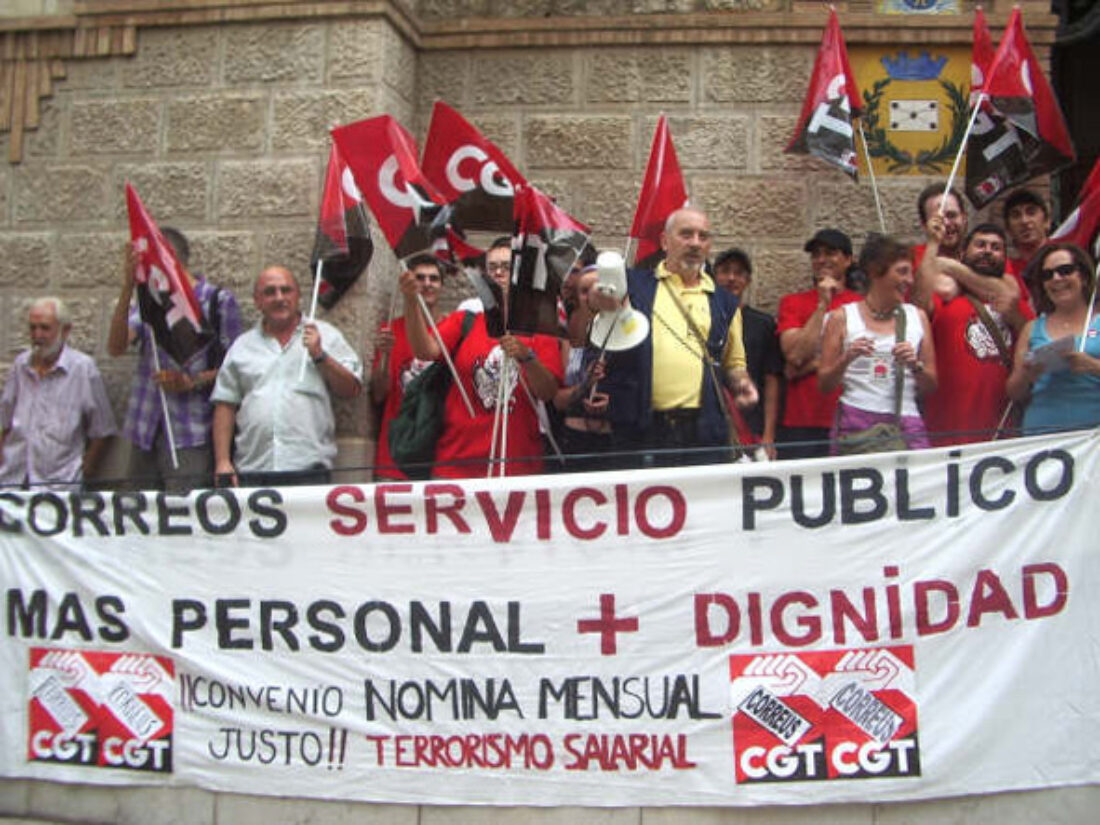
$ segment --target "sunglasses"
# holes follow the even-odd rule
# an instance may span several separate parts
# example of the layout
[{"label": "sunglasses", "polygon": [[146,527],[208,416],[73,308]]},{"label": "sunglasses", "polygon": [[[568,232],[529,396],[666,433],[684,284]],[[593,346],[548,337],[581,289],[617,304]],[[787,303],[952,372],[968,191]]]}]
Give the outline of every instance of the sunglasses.
[{"label": "sunglasses", "polygon": [[1065,278],[1070,276],[1078,271],[1078,265],[1075,263],[1065,263],[1052,268],[1045,268],[1040,271],[1041,279],[1044,283],[1053,279],[1056,275]]}]

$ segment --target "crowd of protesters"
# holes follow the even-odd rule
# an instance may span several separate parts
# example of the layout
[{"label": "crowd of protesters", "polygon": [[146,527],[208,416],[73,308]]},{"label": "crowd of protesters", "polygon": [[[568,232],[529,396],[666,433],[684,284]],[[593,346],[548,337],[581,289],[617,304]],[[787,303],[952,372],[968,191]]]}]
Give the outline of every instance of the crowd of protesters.
[{"label": "crowd of protesters", "polygon": [[[474,299],[448,315],[438,304],[448,267],[432,255],[412,258],[399,281],[405,311],[381,325],[367,385],[380,422],[374,479],[580,472],[747,460],[802,459],[827,455],[968,443],[1100,425],[1100,327],[1095,306],[1095,264],[1084,250],[1048,240],[1050,208],[1034,191],[1017,190],[1004,199],[1001,223],[969,224],[959,193],[933,184],[917,200],[925,243],[910,247],[893,238],[870,234],[857,255],[847,232],[823,227],[807,241],[807,288],[781,297],[776,318],[749,304],[754,264],[743,249],[714,250],[708,216],[689,206],[668,216],[657,265],[607,276],[617,265],[586,246],[563,283],[559,305],[561,336],[511,334]],[[243,335],[235,295],[187,271],[187,239],[177,230],[165,229],[214,337],[185,365],[159,348],[133,305],[135,255],[129,247],[107,345],[112,357],[137,349],[138,357],[123,433],[130,442],[129,485],[180,492],[213,484],[328,483],[337,451],[331,399],[358,396],[364,380],[360,357],[332,324],[303,319],[298,280],[284,267],[268,267],[257,278],[252,296],[261,319]],[[71,321],[63,302],[51,297],[34,301],[28,317],[32,347],[17,358],[0,400],[0,482],[8,486],[78,487],[96,463],[116,428],[95,363],[66,343]],[[391,457],[391,424],[400,416],[406,387],[429,364],[443,359],[452,373],[432,462],[410,469]],[[498,285],[499,309],[507,306],[512,257],[510,237],[493,243],[481,263],[481,277]]]}]

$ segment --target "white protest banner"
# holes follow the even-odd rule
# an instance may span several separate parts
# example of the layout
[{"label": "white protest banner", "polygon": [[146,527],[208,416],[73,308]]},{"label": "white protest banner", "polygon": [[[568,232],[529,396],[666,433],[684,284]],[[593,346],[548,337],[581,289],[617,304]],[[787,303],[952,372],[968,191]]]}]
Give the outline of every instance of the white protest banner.
[{"label": "white protest banner", "polygon": [[5,603],[0,658],[0,775],[87,783],[192,785],[216,791],[393,802],[523,805],[753,805],[902,800],[1100,782],[1100,661],[1093,649],[1100,632],[1100,545],[1094,512],[1100,468],[1100,433],[1086,432],[940,450],[797,462],[448,482],[195,492],[190,495],[0,491],[0,563]]}]

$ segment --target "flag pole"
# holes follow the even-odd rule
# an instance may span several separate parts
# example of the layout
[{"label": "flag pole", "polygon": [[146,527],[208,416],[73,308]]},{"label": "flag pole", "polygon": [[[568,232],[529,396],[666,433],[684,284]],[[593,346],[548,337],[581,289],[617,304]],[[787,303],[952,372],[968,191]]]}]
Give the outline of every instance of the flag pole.
[{"label": "flag pole", "polygon": [[518,370],[518,364],[514,364],[510,357],[505,357],[502,365],[501,396],[502,400],[501,419],[501,440],[500,457],[498,476],[503,478],[506,474],[506,462],[508,458],[509,406],[508,402],[510,395],[508,391],[511,371],[514,369]]},{"label": "flag pole", "polygon": [[862,117],[858,119],[859,131],[865,162],[867,167],[881,230],[883,235],[887,234],[886,222],[871,158],[869,152],[862,121]]},{"label": "flag pole", "polygon": [[[310,323],[314,322],[319,296],[319,291],[322,275],[323,258],[318,258],[315,271],[310,310],[307,321]],[[304,379],[308,358],[308,352],[303,346],[303,354],[298,379],[299,384]]]},{"label": "flag pole", "polygon": [[[163,386],[157,383],[165,424],[165,433],[169,448],[173,469],[178,470],[179,464],[176,446],[165,392]],[[152,331],[146,323],[146,331],[152,347],[152,355],[155,373],[162,372],[159,356],[159,347]]]},{"label": "flag pole", "polygon": [[951,191],[963,156],[982,104],[986,98],[984,91],[979,93],[965,131],[961,141],[959,151],[956,157],[949,175],[945,189],[945,196],[941,198],[938,212],[941,218],[944,213],[947,201],[946,194]]},{"label": "flag pole", "polygon": [[416,297],[420,308],[426,320],[430,330],[440,349],[443,358],[453,378],[471,418],[475,418],[475,412],[471,401],[459,376],[448,349],[443,341],[436,324],[422,295],[418,292]]},{"label": "flag pole", "polygon": [[[1089,329],[1092,319],[1093,311],[1097,296],[1097,292],[1098,280],[1100,280],[1100,264],[1098,264],[1094,276],[1094,282],[1089,302],[1086,308],[1086,315],[1083,330],[1082,328],[1081,339],[1077,352],[1084,353]],[[1100,239],[1099,237],[1096,246],[1100,249]]]},{"label": "flag pole", "polygon": [[496,402],[494,410],[493,425],[491,435],[491,445],[487,470],[487,477],[492,477],[496,468],[495,464],[499,454],[499,444],[498,439],[501,423],[501,412],[503,405],[503,391],[506,367],[508,358],[502,352],[502,360],[496,395]]},{"label": "flag pole", "polygon": [[637,243],[637,239],[629,236],[624,251],[624,262],[626,267],[632,267],[634,263],[633,257],[636,253]]}]

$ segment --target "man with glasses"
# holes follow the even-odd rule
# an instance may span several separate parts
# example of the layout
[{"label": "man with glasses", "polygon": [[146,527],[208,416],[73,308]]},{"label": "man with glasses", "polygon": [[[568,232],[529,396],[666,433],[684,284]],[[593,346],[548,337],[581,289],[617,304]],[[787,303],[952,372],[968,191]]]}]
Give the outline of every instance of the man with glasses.
[{"label": "man with glasses", "polygon": [[[389,449],[389,427],[399,411],[405,386],[431,362],[416,359],[410,346],[403,316],[386,321],[379,329],[375,344],[375,356],[370,377],[370,393],[373,404],[382,406],[374,465],[375,479],[402,480],[406,478],[405,474],[393,464]],[[408,269],[415,277],[417,288],[434,321],[438,323],[443,316],[439,303],[443,278],[442,264],[437,258],[426,254],[413,257],[408,263]]]},{"label": "man with glasses", "polygon": [[912,302],[929,313],[937,361],[938,389],[925,399],[924,418],[934,446],[970,443],[993,439],[1010,430],[1012,424],[1005,384],[1012,365],[1014,342],[1024,324],[1035,316],[1015,277],[1006,273],[1006,243],[1004,231],[994,224],[980,224],[966,237],[960,261],[939,254],[940,244],[947,231],[944,220],[934,212],[928,219],[928,244],[913,287]]},{"label": "man with glasses", "polygon": [[265,268],[254,285],[253,298],[261,317],[257,325],[240,336],[226,354],[211,399],[214,404],[213,437],[216,476],[218,485],[263,486],[328,483],[336,453],[335,422],[329,394],[351,399],[360,393],[362,368],[359,357],[336,328],[322,320],[304,322],[300,308],[300,290],[294,275],[283,266]]}]

